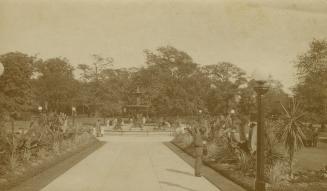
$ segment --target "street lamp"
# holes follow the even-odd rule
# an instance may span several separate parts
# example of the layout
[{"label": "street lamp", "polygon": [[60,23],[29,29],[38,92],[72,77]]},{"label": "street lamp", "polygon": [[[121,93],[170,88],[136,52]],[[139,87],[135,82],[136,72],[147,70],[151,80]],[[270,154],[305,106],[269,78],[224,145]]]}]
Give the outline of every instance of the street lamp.
[{"label": "street lamp", "polygon": [[73,123],[73,127],[75,127],[75,117],[76,109],[73,105],[72,109],[72,113]]},{"label": "street lamp", "polygon": [[255,191],[265,191],[264,168],[265,159],[264,152],[265,130],[264,123],[263,107],[262,100],[262,96],[267,92],[269,88],[266,84],[266,80],[260,76],[258,75],[254,76],[256,81],[256,85],[254,89],[257,95],[257,105],[258,109],[257,114],[257,162],[255,186]]}]

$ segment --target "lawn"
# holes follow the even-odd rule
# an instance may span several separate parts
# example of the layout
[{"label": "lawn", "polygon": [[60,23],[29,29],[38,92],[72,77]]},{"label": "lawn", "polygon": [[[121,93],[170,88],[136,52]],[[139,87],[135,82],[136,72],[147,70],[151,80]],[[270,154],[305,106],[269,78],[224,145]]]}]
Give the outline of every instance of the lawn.
[{"label": "lawn", "polygon": [[313,148],[309,147],[308,148],[304,148],[295,154],[296,161],[295,162],[295,168],[298,170],[318,170],[327,165],[327,143],[319,142],[318,146],[317,148]]}]

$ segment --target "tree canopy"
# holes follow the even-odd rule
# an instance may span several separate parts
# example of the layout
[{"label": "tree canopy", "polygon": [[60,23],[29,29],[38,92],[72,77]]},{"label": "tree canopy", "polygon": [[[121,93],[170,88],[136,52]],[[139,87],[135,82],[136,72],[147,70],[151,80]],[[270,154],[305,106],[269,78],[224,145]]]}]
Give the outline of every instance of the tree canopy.
[{"label": "tree canopy", "polygon": [[295,88],[295,92],[296,96],[302,102],[304,106],[306,111],[310,114],[312,120],[319,122],[325,121],[327,119],[325,117],[327,113],[327,40],[313,40],[310,45],[308,51],[298,57],[295,63],[297,70],[298,83]]},{"label": "tree canopy", "polygon": [[[93,62],[88,64],[80,64],[75,68],[67,59],[58,57],[45,60],[34,58],[21,53],[9,53],[1,56],[1,61],[5,66],[5,72],[0,83],[1,90],[0,95],[2,107],[9,111],[22,111],[28,109],[36,110],[38,104],[48,111],[71,113],[71,106],[76,107],[79,114],[97,115],[105,117],[117,115],[121,115],[125,106],[135,104],[134,94],[138,86],[143,92],[143,104],[150,105],[149,114],[159,116],[191,116],[198,115],[200,110],[206,114],[215,115],[225,114],[233,110],[241,114],[249,115],[255,111],[255,94],[253,90],[255,83],[246,73],[243,69],[232,63],[222,61],[212,65],[202,65],[195,63],[190,55],[171,46],[165,46],[152,50],[145,50],[145,66],[137,68],[115,68],[112,57],[103,57],[97,54],[92,55]],[[287,95],[283,90],[281,83],[272,78],[268,81],[272,89],[266,94],[267,104],[267,114],[271,115],[280,113],[280,103],[283,99],[287,99]],[[79,77],[74,76],[76,70]]]},{"label": "tree canopy", "polygon": [[29,110],[32,104],[31,78],[33,73],[33,68],[34,58],[25,54],[18,52],[11,52],[0,56],[0,61],[4,66],[4,72],[2,76],[0,76],[0,109],[1,113],[8,113],[17,115],[21,112],[24,112]]}]

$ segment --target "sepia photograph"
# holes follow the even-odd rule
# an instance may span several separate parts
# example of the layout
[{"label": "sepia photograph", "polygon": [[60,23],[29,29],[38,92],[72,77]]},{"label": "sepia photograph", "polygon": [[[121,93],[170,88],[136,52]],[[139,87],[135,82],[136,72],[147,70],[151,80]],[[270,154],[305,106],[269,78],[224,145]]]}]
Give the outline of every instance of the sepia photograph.
[{"label": "sepia photograph", "polygon": [[0,0],[0,191],[327,191],[327,0]]}]

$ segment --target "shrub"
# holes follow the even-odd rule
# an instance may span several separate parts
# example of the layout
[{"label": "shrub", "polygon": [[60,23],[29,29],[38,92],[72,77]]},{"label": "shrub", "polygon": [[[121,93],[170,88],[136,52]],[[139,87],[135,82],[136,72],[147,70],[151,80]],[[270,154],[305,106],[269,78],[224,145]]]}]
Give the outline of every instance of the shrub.
[{"label": "shrub", "polygon": [[59,155],[60,155],[60,143],[58,142],[54,142],[52,146],[52,151],[53,149],[54,154]]},{"label": "shrub", "polygon": [[274,185],[278,185],[287,183],[288,179],[288,171],[287,164],[284,162],[278,162],[273,165],[273,166],[269,168],[268,173],[268,177],[270,184]]},{"label": "shrub", "polygon": [[217,143],[211,142],[209,142],[207,146],[208,154],[206,157],[206,159],[211,160],[215,160],[213,161],[217,160],[219,152],[218,153],[219,149],[219,145],[218,147]]},{"label": "shrub", "polygon": [[24,162],[29,161],[30,161],[32,154],[31,150],[29,149],[25,149],[23,152],[23,156],[22,157],[23,161],[26,161]]},{"label": "shrub", "polygon": [[37,157],[41,159],[43,159],[47,157],[48,153],[48,151],[44,148],[40,148],[37,152]]},{"label": "shrub", "polygon": [[181,148],[185,148],[191,145],[193,140],[192,136],[190,134],[186,133],[182,134],[176,135],[173,141],[174,143],[178,144]]},{"label": "shrub", "polygon": [[13,154],[9,155],[9,157],[8,161],[10,170],[13,171],[19,166],[19,162],[18,155],[15,153],[11,153]]}]

